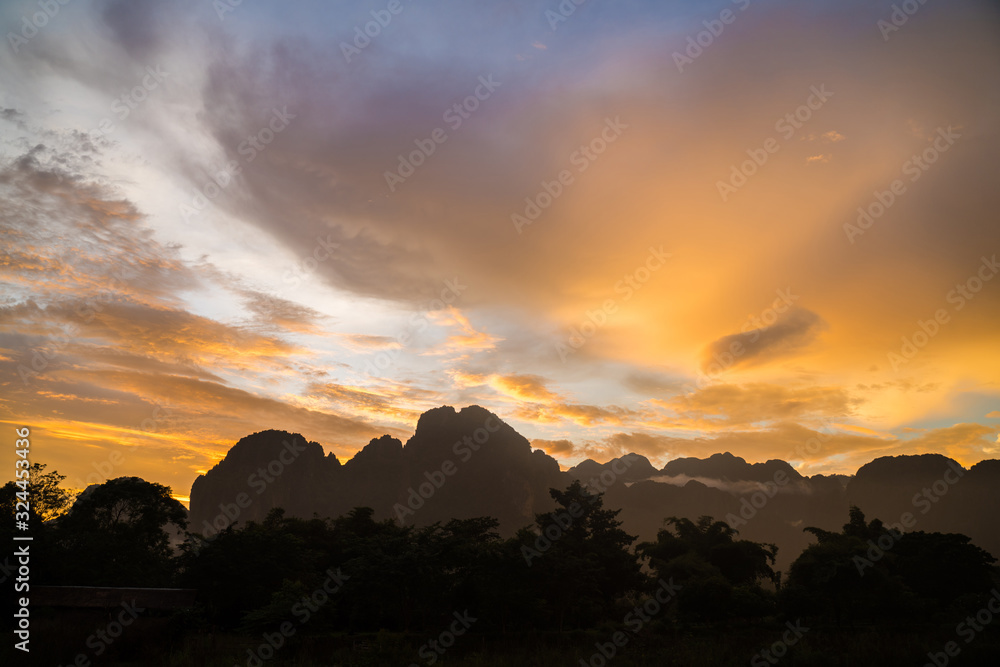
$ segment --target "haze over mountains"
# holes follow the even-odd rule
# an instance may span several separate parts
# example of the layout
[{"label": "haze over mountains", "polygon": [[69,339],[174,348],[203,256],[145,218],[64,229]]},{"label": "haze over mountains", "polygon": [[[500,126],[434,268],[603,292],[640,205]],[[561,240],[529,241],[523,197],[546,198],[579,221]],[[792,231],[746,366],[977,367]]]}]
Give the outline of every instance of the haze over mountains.
[{"label": "haze over mountains", "polygon": [[620,509],[624,529],[643,540],[653,540],[668,515],[694,519],[705,514],[729,522],[746,539],[778,545],[778,568],[785,568],[813,538],[801,530],[808,525],[836,531],[847,521],[849,507],[856,504],[871,518],[912,530],[963,533],[989,552],[1000,555],[1000,525],[988,510],[1000,506],[1000,460],[985,460],[966,470],[955,461],[939,454],[883,457],[862,466],[853,477],[843,475],[802,477],[788,462],[777,460],[751,464],[727,451],[703,459],[677,458],[658,470],[644,457],[632,454],[601,464],[589,459],[566,471],[493,413],[476,405],[457,410],[447,405],[424,412],[407,444],[387,435],[373,440],[345,463],[301,435],[271,429],[242,438],[215,467],[195,480],[191,490],[190,529],[210,536],[230,525],[262,520],[272,508],[280,507],[294,517],[336,517],[358,506],[372,506],[378,519],[394,518],[408,525],[425,525],[454,518],[495,516],[505,537],[532,523],[535,514],[553,509],[549,488],[563,489],[578,478],[593,492],[605,492],[605,507]]}]

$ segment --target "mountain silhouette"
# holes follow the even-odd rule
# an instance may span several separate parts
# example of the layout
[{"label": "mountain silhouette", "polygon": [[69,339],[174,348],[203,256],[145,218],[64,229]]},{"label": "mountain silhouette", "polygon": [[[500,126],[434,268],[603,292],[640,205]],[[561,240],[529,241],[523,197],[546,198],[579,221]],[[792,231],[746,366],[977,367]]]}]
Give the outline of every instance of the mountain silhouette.
[{"label": "mountain silhouette", "polygon": [[801,475],[789,464],[780,460],[769,460],[765,463],[749,464],[742,458],[727,452],[713,455],[706,459],[700,459],[691,457],[672,460],[662,469],[662,474],[668,476],[685,475],[691,477],[702,477],[721,480],[766,482],[773,481],[777,472],[782,471],[791,479],[802,479]]},{"label": "mountain silhouette", "polygon": [[566,477],[555,460],[540,450],[532,450],[530,442],[492,413],[476,405],[458,411],[448,406],[430,410],[420,417],[414,435],[404,444],[389,435],[374,439],[343,465],[333,454],[324,457],[320,445],[306,442],[301,435],[274,430],[257,433],[240,440],[217,465],[194,481],[191,493],[191,529],[204,530],[206,522],[216,530],[229,524],[263,519],[272,507],[282,507],[291,517],[338,516],[360,505],[374,508],[376,518],[396,518],[406,524],[424,525],[453,518],[494,517],[500,521],[502,533],[508,534],[533,521],[535,513],[553,508],[549,488],[565,486]]},{"label": "mountain silhouette", "polygon": [[507,536],[532,523],[536,514],[554,509],[549,488],[563,489],[576,478],[592,491],[605,493],[605,506],[622,510],[623,529],[643,540],[652,540],[669,515],[692,519],[708,514],[737,528],[742,539],[779,545],[778,568],[783,568],[814,539],[801,529],[808,526],[838,531],[852,504],[891,527],[910,513],[914,530],[964,533],[985,550],[1000,554],[1000,526],[983,510],[1000,502],[1000,461],[986,460],[967,470],[946,456],[931,454],[879,458],[861,467],[854,476],[836,475],[803,476],[782,459],[753,464],[726,451],[706,458],[678,458],[658,470],[644,457],[633,453],[602,464],[589,459],[563,472],[557,462],[484,407],[470,406],[459,411],[444,405],[420,416],[413,436],[405,443],[388,435],[374,439],[345,463],[301,435],[272,429],[242,438],[216,466],[193,482],[190,507],[191,530],[210,535],[227,526],[262,520],[272,508],[282,507],[290,517],[336,517],[362,505],[373,508],[375,517],[418,526],[460,518],[491,516],[500,520],[500,533]]}]

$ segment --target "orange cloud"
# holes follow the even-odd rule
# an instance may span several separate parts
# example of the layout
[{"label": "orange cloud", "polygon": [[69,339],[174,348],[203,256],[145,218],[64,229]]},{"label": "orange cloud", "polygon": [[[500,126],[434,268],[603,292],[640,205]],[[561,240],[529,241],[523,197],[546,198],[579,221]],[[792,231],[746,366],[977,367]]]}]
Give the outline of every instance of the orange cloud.
[{"label": "orange cloud", "polygon": [[861,399],[851,397],[843,388],[832,386],[828,387],[808,386],[800,387],[761,383],[750,383],[745,385],[714,384],[687,394],[680,394],[671,399],[656,402],[671,410],[689,424],[710,430],[761,423],[806,419],[820,420],[851,415]]},{"label": "orange cloud", "polygon": [[556,400],[557,396],[547,388],[545,379],[534,375],[512,374],[508,375],[494,375],[489,378],[489,385],[504,394],[521,401],[549,403]]},{"label": "orange cloud", "polygon": [[551,456],[558,458],[564,458],[573,454],[576,451],[572,442],[564,439],[560,440],[554,440],[536,439],[531,441],[532,448],[541,449]]}]

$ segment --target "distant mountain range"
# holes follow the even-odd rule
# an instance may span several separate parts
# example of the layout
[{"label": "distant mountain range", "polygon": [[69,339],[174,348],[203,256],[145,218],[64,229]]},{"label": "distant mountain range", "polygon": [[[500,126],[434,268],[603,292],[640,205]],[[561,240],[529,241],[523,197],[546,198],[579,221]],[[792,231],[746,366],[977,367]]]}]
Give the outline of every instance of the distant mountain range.
[{"label": "distant mountain range", "polygon": [[778,566],[783,569],[814,539],[801,530],[808,525],[836,531],[848,520],[849,505],[858,505],[868,517],[911,530],[964,533],[985,550],[1000,556],[1000,524],[992,514],[1000,505],[1000,460],[986,460],[966,470],[953,460],[938,454],[884,457],[862,466],[855,475],[803,476],[783,460],[752,464],[727,452],[704,459],[680,458],[657,470],[644,456],[632,454],[601,464],[588,459],[567,471],[494,414],[476,405],[457,410],[447,405],[424,412],[406,445],[389,436],[374,439],[345,464],[302,435],[272,429],[242,438],[214,468],[194,481],[190,496],[190,530],[210,535],[230,525],[262,520],[273,507],[282,507],[289,516],[334,518],[359,506],[373,507],[377,518],[394,518],[408,525],[425,525],[454,518],[496,516],[502,533],[508,536],[554,506],[548,489],[565,487],[578,478],[593,491],[605,492],[605,507],[622,510],[623,528],[643,540],[652,540],[668,515],[694,519],[708,514],[737,528],[742,538],[779,545]]}]

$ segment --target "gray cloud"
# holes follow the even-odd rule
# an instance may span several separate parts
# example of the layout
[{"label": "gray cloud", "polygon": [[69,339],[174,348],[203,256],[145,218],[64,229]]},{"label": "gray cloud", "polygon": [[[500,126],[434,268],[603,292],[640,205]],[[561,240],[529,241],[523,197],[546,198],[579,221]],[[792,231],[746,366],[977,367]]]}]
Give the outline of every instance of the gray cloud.
[{"label": "gray cloud", "polygon": [[780,316],[774,324],[742,333],[731,334],[718,339],[709,344],[703,354],[702,370],[713,375],[729,368],[754,365],[788,356],[800,351],[814,341],[820,332],[827,328],[826,322],[817,314],[804,308],[792,307],[789,311]]},{"label": "gray cloud", "polygon": [[274,329],[305,333],[316,333],[320,331],[319,323],[327,317],[313,309],[282,298],[248,289],[241,292],[245,307],[256,316],[257,320],[269,329]]}]

